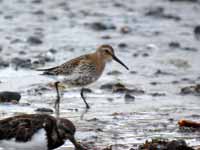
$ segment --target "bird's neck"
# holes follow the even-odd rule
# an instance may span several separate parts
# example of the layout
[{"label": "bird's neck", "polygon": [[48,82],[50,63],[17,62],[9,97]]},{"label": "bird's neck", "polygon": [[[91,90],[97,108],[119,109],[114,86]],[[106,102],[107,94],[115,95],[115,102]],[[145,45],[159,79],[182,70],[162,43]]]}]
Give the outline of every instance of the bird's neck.
[{"label": "bird's neck", "polygon": [[106,63],[106,62],[102,55],[100,54],[102,53],[94,53],[93,56],[94,54],[93,59],[95,60],[93,60],[96,64],[97,68],[96,68],[98,73],[100,73],[100,75],[103,71],[105,67]]}]

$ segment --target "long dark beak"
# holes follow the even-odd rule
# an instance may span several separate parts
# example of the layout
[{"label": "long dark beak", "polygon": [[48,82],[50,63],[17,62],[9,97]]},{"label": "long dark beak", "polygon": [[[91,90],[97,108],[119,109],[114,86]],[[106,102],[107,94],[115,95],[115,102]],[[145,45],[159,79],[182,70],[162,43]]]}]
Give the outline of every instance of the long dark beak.
[{"label": "long dark beak", "polygon": [[119,63],[123,66],[128,70],[130,69],[119,59],[114,55],[111,55],[114,60]]}]

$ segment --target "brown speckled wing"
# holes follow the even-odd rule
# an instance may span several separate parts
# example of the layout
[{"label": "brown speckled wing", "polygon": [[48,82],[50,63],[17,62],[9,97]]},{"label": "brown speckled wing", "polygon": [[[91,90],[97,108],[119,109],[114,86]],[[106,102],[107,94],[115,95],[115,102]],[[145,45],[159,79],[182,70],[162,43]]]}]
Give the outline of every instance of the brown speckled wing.
[{"label": "brown speckled wing", "polygon": [[63,64],[62,65],[51,68],[45,69],[41,69],[38,71],[44,71],[43,74],[46,75],[69,75],[73,74],[74,70],[76,70],[77,67],[86,60],[87,60],[88,56],[89,55],[84,55],[79,57],[78,57],[68,61]]}]

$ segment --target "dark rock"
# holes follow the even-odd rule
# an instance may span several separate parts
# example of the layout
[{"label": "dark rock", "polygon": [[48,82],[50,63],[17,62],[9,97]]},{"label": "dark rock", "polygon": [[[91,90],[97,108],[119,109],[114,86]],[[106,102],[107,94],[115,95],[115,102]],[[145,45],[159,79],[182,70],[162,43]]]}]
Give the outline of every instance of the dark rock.
[{"label": "dark rock", "polygon": [[104,39],[109,39],[113,38],[109,35],[105,35],[100,38]]},{"label": "dark rock", "polygon": [[24,59],[16,57],[11,60],[12,65],[13,63],[17,70],[19,67],[24,68],[31,68],[32,64],[31,65],[31,60],[29,59]]},{"label": "dark rock", "polygon": [[130,71],[131,74],[137,74],[137,71]]},{"label": "dark rock", "polygon": [[112,90],[113,84],[111,83],[107,83],[109,84],[105,84],[100,87],[100,89],[105,90]]},{"label": "dark rock", "polygon": [[18,103],[21,98],[21,94],[17,92],[3,91],[4,92],[0,92],[0,102],[11,102]]},{"label": "dark rock", "polygon": [[34,36],[30,36],[27,40],[28,43],[32,45],[39,45],[43,43],[42,40],[38,37]]},{"label": "dark rock", "polygon": [[110,72],[108,72],[107,75],[121,75],[122,73],[116,70]]},{"label": "dark rock", "polygon": [[2,52],[3,48],[0,44],[0,52]]},{"label": "dark rock", "polygon": [[135,88],[136,89],[128,89],[127,92],[132,94],[137,95],[145,94],[145,91],[144,90]]},{"label": "dark rock", "polygon": [[159,83],[154,81],[149,83],[152,85],[158,85]]},{"label": "dark rock", "polygon": [[185,141],[183,140],[174,140],[172,141],[167,143],[166,148],[167,146],[167,150],[193,150],[193,148],[188,147]]},{"label": "dark rock", "polygon": [[151,93],[150,95],[154,96],[153,97],[166,96],[166,94],[164,93]]},{"label": "dark rock", "polygon": [[7,16],[4,16],[4,18],[9,20],[13,19],[13,16],[9,15],[5,15]]},{"label": "dark rock", "polygon": [[32,3],[37,4],[43,3],[42,2],[42,0],[32,0]]},{"label": "dark rock", "polygon": [[126,48],[128,45],[125,43],[119,43],[118,46],[120,48]]},{"label": "dark rock", "polygon": [[91,24],[90,23],[90,27],[94,30],[99,31],[110,30],[114,30],[117,28],[113,25],[109,25],[101,22],[95,22]]},{"label": "dark rock", "polygon": [[26,52],[24,51],[19,51],[19,54],[22,55],[26,55]]},{"label": "dark rock", "polygon": [[34,111],[38,112],[43,113],[53,113],[53,110],[49,108],[38,108]]},{"label": "dark rock", "polygon": [[169,47],[174,48],[180,48],[181,44],[180,46],[180,43],[176,42],[170,42],[169,45]]},{"label": "dark rock", "polygon": [[194,28],[194,32],[196,39],[200,40],[200,25],[199,25]]},{"label": "dark rock", "polygon": [[44,15],[46,13],[42,10],[36,10],[38,11],[34,11],[33,14],[36,15]]},{"label": "dark rock", "polygon": [[92,93],[92,90],[88,88],[83,88],[84,92],[87,93]]},{"label": "dark rock", "polygon": [[51,52],[53,54],[57,53],[57,50],[52,48],[48,50],[50,51],[48,52]]},{"label": "dark rock", "polygon": [[159,69],[153,74],[156,75],[175,75],[173,73],[169,73],[161,70]]},{"label": "dark rock", "polygon": [[125,98],[126,103],[127,102],[131,102],[135,100],[135,97],[131,95],[128,93],[126,93],[124,98]]},{"label": "dark rock", "polygon": [[162,7],[154,7],[156,8],[151,8],[144,14],[147,16],[158,16],[158,17],[162,16],[164,12],[164,8]]},{"label": "dark rock", "polygon": [[139,146],[138,150],[194,150],[194,149],[188,146],[187,145],[185,141],[183,140],[176,140],[170,141],[162,139],[153,139],[153,140],[149,142],[150,141],[147,141],[142,145]]},{"label": "dark rock", "polygon": [[182,49],[187,51],[196,52],[198,51],[196,48],[192,47],[183,47]]},{"label": "dark rock", "polygon": [[129,89],[124,85],[120,83],[107,83],[109,84],[105,84],[100,87],[100,89],[111,91],[114,93],[124,93],[135,94],[139,94],[137,95],[141,94],[144,94],[145,92],[145,91],[138,89]]},{"label": "dark rock", "polygon": [[172,19],[178,21],[182,19],[178,16],[176,16],[172,14],[167,14],[164,12],[164,8],[162,7],[156,7],[154,8],[150,8],[150,10],[149,10],[144,14],[147,16],[152,16],[157,18]]},{"label": "dark rock", "polygon": [[122,27],[121,26],[120,32],[124,34],[127,34],[132,32],[132,29],[130,27],[126,26]]},{"label": "dark rock", "polygon": [[125,87],[126,86],[120,83],[116,83],[118,84],[114,84],[112,87],[112,91],[118,93],[122,93],[127,91],[127,88]]},{"label": "dark rock", "polygon": [[148,57],[150,55],[147,53],[143,53],[142,56],[144,57]]},{"label": "dark rock", "polygon": [[170,0],[168,1],[175,2],[198,2],[198,0]]},{"label": "dark rock", "polygon": [[200,84],[197,84],[197,85],[185,87],[181,88],[181,92],[180,93],[184,95],[187,94],[191,94],[198,95],[199,97],[200,93]]},{"label": "dark rock", "polygon": [[0,68],[4,68],[9,66],[9,63],[5,61],[1,58],[0,59]]}]

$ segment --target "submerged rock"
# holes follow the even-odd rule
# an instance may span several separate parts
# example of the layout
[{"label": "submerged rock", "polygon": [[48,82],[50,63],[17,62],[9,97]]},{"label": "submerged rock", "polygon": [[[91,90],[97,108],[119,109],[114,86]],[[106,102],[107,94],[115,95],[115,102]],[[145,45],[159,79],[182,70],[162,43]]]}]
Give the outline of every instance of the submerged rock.
[{"label": "submerged rock", "polygon": [[170,0],[168,1],[175,2],[198,2],[198,0]]},{"label": "submerged rock", "polygon": [[32,45],[39,45],[43,43],[42,40],[38,37],[34,36],[30,36],[27,40],[28,43]]},{"label": "submerged rock", "polygon": [[18,103],[21,98],[21,94],[17,92],[3,91],[4,92],[0,92],[0,102],[7,102]]},{"label": "submerged rock", "polygon": [[136,89],[130,89],[128,88],[124,85],[120,83],[109,83],[102,85],[100,88],[100,89],[105,90],[112,91],[114,93],[123,93],[136,94],[136,95],[140,94],[144,94],[145,92],[145,91],[140,89],[134,88]]},{"label": "submerged rock", "polygon": [[183,140],[174,140],[170,141],[162,139],[161,140],[159,139],[153,139],[153,140],[149,142],[150,141],[146,141],[143,145],[140,145],[138,150],[195,150],[191,147],[187,146],[186,142]]},{"label": "submerged rock", "polygon": [[53,113],[53,110],[49,108],[38,108],[34,111],[41,113]]},{"label": "submerged rock", "polygon": [[24,59],[16,57],[12,59],[11,62],[16,68],[15,67],[16,71],[19,67],[24,68],[31,68],[32,64],[31,65],[31,60],[29,59]]},{"label": "submerged rock", "polygon": [[194,28],[194,32],[196,39],[200,40],[200,25],[199,25]]},{"label": "submerged rock", "polygon": [[154,7],[156,8],[151,8],[144,14],[147,16],[152,16],[157,18],[172,19],[176,21],[178,21],[182,19],[180,17],[173,14],[167,14],[164,12],[164,8],[162,7]]},{"label": "submerged rock", "polygon": [[110,24],[106,24],[101,22],[94,22],[88,25],[94,30],[98,31],[111,30],[115,30],[116,28],[116,26],[111,24],[110,26]]},{"label": "submerged rock", "polygon": [[133,102],[135,99],[135,97],[128,93],[126,93],[124,97],[126,102]]},{"label": "submerged rock", "polygon": [[9,65],[9,63],[5,61],[1,58],[0,59],[0,69],[3,68],[10,66]]},{"label": "submerged rock", "polygon": [[198,85],[189,86],[181,88],[180,94],[181,93],[182,94],[191,94],[198,95],[199,97],[200,93],[200,84],[196,84]]}]

